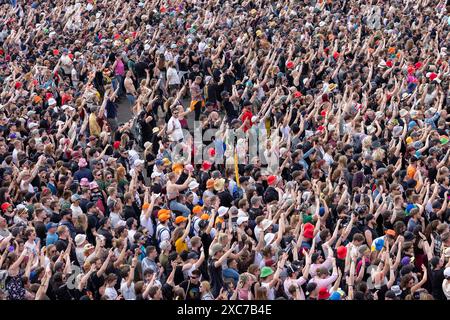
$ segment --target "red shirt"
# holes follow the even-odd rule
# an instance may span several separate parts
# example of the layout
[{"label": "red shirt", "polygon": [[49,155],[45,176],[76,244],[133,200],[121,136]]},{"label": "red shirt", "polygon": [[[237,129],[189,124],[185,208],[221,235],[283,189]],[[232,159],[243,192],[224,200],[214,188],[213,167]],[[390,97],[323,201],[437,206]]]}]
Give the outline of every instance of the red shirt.
[{"label": "red shirt", "polygon": [[248,118],[249,120],[249,126],[244,126],[243,131],[245,132],[253,125],[251,121],[251,119],[253,116],[252,112],[248,110],[244,112],[241,117],[241,119],[244,123]]}]

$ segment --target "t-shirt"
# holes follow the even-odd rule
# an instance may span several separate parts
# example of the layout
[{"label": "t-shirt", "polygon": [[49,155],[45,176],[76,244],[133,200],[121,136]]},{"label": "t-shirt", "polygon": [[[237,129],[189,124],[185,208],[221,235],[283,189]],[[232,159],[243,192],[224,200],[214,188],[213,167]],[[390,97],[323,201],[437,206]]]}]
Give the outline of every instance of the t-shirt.
[{"label": "t-shirt", "polygon": [[167,127],[168,132],[169,131],[172,131],[169,135],[170,140],[173,142],[180,142],[178,141],[183,140],[184,137],[181,124],[179,120],[173,117],[172,116],[169,120]]},{"label": "t-shirt", "polygon": [[175,245],[176,251],[179,255],[180,254],[184,251],[188,251],[188,246],[186,242],[181,238],[179,238],[179,239],[175,241]]},{"label": "t-shirt", "polygon": [[210,259],[210,260],[208,264],[208,272],[210,277],[211,291],[215,298],[219,295],[220,291],[220,289],[224,287],[224,283],[222,275],[222,264],[217,267],[215,266],[215,262],[219,260],[216,259]]},{"label": "t-shirt", "polygon": [[179,286],[183,288],[186,293],[186,300],[201,300],[199,285],[199,282],[196,284],[189,280],[185,280],[187,281],[183,281]]},{"label": "t-shirt", "polygon": [[121,283],[120,290],[120,291],[125,300],[136,300],[136,296],[135,291],[134,282],[131,282],[130,287],[127,286],[127,281],[124,279],[123,278]]}]

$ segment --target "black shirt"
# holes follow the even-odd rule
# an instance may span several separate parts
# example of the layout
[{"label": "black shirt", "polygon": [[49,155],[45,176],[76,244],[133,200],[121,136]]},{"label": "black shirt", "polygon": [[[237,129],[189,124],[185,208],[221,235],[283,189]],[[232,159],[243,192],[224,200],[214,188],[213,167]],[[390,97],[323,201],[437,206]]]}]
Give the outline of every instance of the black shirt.
[{"label": "black shirt", "polygon": [[219,260],[216,259],[210,259],[208,265],[208,270],[210,278],[211,290],[212,293],[215,298],[220,294],[220,290],[224,287],[224,283],[222,275],[222,265],[218,265],[220,266],[218,267],[215,266],[215,262]]},{"label": "black shirt", "polygon": [[184,290],[186,294],[186,300],[201,300],[200,294],[199,283],[195,284],[190,280],[184,280],[179,286],[184,289]]}]

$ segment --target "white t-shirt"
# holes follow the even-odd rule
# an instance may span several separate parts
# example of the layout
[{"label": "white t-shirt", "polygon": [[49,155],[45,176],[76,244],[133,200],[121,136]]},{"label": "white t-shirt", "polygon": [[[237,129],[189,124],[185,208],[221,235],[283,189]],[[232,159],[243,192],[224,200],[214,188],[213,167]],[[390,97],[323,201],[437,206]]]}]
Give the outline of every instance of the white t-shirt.
[{"label": "white t-shirt", "polygon": [[173,142],[177,142],[181,140],[183,140],[184,137],[181,124],[179,120],[173,117],[171,117],[168,122],[167,129],[168,131],[172,131],[171,132],[169,135],[170,140]]},{"label": "white t-shirt", "polygon": [[145,214],[141,213],[140,220],[140,224],[148,230],[149,230],[150,234],[153,234],[154,230],[153,221],[152,223],[151,215],[149,215],[148,219],[145,218]]},{"label": "white t-shirt", "polygon": [[174,68],[168,68],[167,71],[167,80],[169,85],[177,85],[181,83],[181,82],[176,69]]},{"label": "white t-shirt", "polygon": [[106,295],[108,300],[116,300],[116,299],[118,295],[118,294],[115,288],[113,287],[107,287],[105,290],[105,295]]},{"label": "white t-shirt", "polygon": [[127,286],[127,281],[124,279],[123,278],[121,283],[120,290],[120,291],[125,300],[136,300],[134,282],[131,282],[130,287]]},{"label": "white t-shirt", "polygon": [[[158,240],[161,242],[165,240],[170,241],[170,233],[169,228],[161,224],[160,223],[157,227],[156,236],[157,240]],[[159,230],[164,229],[166,230],[161,231]]]},{"label": "white t-shirt", "polygon": [[118,227],[126,224],[125,222],[118,213],[112,212],[111,211],[110,216],[111,224],[113,228],[114,229]]}]

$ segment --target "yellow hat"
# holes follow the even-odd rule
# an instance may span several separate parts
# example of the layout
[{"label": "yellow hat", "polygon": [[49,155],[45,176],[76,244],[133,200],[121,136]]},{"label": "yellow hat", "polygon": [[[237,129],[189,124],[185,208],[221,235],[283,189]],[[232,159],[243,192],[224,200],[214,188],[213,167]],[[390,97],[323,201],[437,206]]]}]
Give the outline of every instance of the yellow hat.
[{"label": "yellow hat", "polygon": [[203,220],[208,220],[209,219],[209,215],[205,213],[201,215],[200,219]]},{"label": "yellow hat", "polygon": [[257,10],[256,9],[252,9],[250,12],[251,15],[255,15],[257,12]]},{"label": "yellow hat", "polygon": [[406,140],[406,143],[409,144],[413,142],[413,139],[410,137],[409,136]]},{"label": "yellow hat", "polygon": [[256,36],[259,37],[263,34],[261,30],[257,30],[256,32]]},{"label": "yellow hat", "polygon": [[166,166],[170,166],[171,165],[171,161],[167,158],[163,158],[162,160],[164,165]]}]

